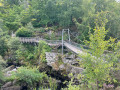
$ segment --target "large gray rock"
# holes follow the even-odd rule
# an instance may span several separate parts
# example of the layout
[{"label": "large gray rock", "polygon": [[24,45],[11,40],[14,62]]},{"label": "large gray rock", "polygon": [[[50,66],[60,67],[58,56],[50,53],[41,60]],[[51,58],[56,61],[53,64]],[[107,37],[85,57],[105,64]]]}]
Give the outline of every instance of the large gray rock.
[{"label": "large gray rock", "polygon": [[5,87],[3,88],[2,86],[1,90],[21,90],[21,87],[19,86],[13,86],[9,87]]},{"label": "large gray rock", "polygon": [[58,59],[58,53],[46,52],[46,55],[47,65],[52,67],[53,70],[58,71],[58,70],[61,71],[62,74],[62,71],[65,71],[67,75],[71,73],[76,77],[78,74],[82,73],[83,69],[83,68],[72,66],[73,64],[80,63],[73,58],[75,58],[75,54],[74,56],[73,54],[69,56],[70,55],[66,55],[64,59],[62,60],[63,62],[64,63],[60,65]]},{"label": "large gray rock", "polygon": [[1,87],[1,90],[20,90],[21,88],[21,86],[13,86],[18,82],[15,80],[12,82],[8,82]]},{"label": "large gray rock", "polygon": [[[59,66],[59,70],[63,71],[67,71],[65,72],[69,75],[71,73],[72,73],[74,77],[77,77],[78,74],[82,74],[82,73],[84,69],[79,67],[76,67],[68,64],[64,65],[66,64],[63,64]],[[69,76],[69,77],[70,77],[71,76]]]},{"label": "large gray rock", "polygon": [[13,85],[12,82],[7,82],[6,84],[1,87],[4,88],[9,87]]},{"label": "large gray rock", "polygon": [[58,54],[59,53],[48,52],[44,53],[46,54],[47,65],[52,66],[52,64],[58,60],[57,58]]}]

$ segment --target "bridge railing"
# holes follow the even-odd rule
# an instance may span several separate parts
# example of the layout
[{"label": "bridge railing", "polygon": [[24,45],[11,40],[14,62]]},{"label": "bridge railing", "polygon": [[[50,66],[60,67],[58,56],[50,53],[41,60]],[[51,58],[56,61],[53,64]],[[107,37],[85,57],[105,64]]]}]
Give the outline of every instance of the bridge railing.
[{"label": "bridge railing", "polygon": [[[60,40],[49,40],[37,37],[19,37],[19,40],[22,42],[28,43],[26,42],[31,43],[39,43],[40,40],[46,41],[47,43],[51,45],[55,44],[58,45],[58,44],[61,45],[62,43],[62,41]],[[70,41],[64,41],[64,44],[66,42],[74,46],[79,49],[84,48],[84,49],[88,49],[90,48],[84,45],[79,44],[72,41],[68,42]]]},{"label": "bridge railing", "polygon": [[48,43],[55,44],[61,44],[62,41],[60,40],[44,40]]},{"label": "bridge railing", "polygon": [[50,40],[44,39],[37,37],[19,37],[19,40],[22,42],[27,42],[25,43],[29,42],[33,43],[34,42],[39,43],[40,40],[46,41],[48,44],[61,44],[61,40]]},{"label": "bridge railing", "polygon": [[66,42],[78,48],[79,49],[84,48],[85,49],[89,49],[89,47],[81,44],[76,43],[72,41],[68,42],[68,41]]},{"label": "bridge railing", "polygon": [[19,40],[22,42],[35,42],[39,41],[39,38],[35,37],[34,38],[32,37],[19,37]]}]

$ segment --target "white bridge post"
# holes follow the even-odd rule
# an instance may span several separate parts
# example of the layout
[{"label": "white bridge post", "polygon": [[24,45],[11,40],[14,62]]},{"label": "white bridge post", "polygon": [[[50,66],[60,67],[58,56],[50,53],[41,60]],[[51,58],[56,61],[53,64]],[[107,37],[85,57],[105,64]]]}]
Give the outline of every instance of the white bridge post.
[{"label": "white bridge post", "polygon": [[69,42],[70,44],[70,30],[68,28],[68,32]]},{"label": "white bridge post", "polygon": [[70,42],[70,30],[68,29],[63,29],[62,32],[62,54],[63,56],[63,51],[64,47],[63,49],[64,43],[64,31],[67,30],[68,34],[69,44]]},{"label": "white bridge post", "polygon": [[63,38],[65,38],[63,36],[64,32],[64,28],[62,31],[62,56],[63,54],[63,48],[64,42]]}]

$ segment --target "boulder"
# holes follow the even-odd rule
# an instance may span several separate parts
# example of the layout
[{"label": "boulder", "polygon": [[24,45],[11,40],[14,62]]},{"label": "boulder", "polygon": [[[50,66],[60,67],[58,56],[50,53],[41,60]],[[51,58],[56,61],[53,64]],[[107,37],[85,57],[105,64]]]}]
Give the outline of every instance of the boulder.
[{"label": "boulder", "polygon": [[58,59],[57,58],[58,54],[57,53],[49,52],[44,53],[46,54],[47,65],[52,66],[52,63],[56,62]]},{"label": "boulder", "polygon": [[21,87],[19,86],[12,86],[8,87],[4,87],[4,89],[2,86],[1,90],[21,90]]},{"label": "boulder", "polygon": [[[59,66],[59,70],[64,71],[66,71],[66,73],[68,76],[71,72],[75,78],[76,76],[77,78],[77,75],[82,73],[84,69],[79,67],[77,67],[67,64],[63,64]],[[69,77],[70,77],[70,76],[69,75]]]},{"label": "boulder", "polygon": [[115,89],[116,90],[120,90],[120,86]]},{"label": "boulder", "polygon": [[13,85],[12,82],[7,82],[6,84],[1,87],[4,88],[9,87]]},{"label": "boulder", "polygon": [[12,82],[8,82],[0,88],[2,89],[0,90],[20,90],[21,87],[19,86],[13,86],[15,85],[17,81],[15,80]]}]

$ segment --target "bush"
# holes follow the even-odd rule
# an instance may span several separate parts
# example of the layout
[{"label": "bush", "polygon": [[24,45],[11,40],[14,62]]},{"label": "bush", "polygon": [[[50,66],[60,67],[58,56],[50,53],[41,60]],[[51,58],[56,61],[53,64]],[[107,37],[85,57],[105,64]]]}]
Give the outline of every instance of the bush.
[{"label": "bush", "polygon": [[32,37],[34,35],[32,34],[33,32],[28,29],[24,28],[26,27],[22,27],[18,29],[16,33],[16,36],[21,37]]},{"label": "bush", "polygon": [[[13,37],[15,38],[10,38],[10,39],[7,44],[9,49],[8,56],[9,54],[9,58],[7,58],[7,63],[14,63],[14,64],[19,62],[18,52],[16,51],[20,50],[20,49],[22,46],[19,40],[19,38]],[[23,53],[23,52],[22,51],[22,53]]]},{"label": "bush", "polygon": [[42,62],[46,62],[45,56],[45,52],[50,52],[51,50],[51,49],[47,44],[45,41],[40,40],[39,43],[38,48],[36,50],[35,55],[36,59],[38,59]]},{"label": "bush", "polygon": [[10,30],[16,31],[21,25],[17,22],[6,22],[5,24],[9,29]]},{"label": "bush", "polygon": [[19,83],[23,85],[27,85],[28,89],[29,88],[33,87],[31,88],[36,87],[36,85],[38,82],[42,82],[44,78],[48,77],[43,73],[40,73],[38,69],[37,71],[37,68],[29,68],[25,67],[21,67],[19,68],[18,68],[17,72],[13,73],[13,74],[10,78],[16,79]]},{"label": "bush", "polygon": [[8,49],[7,43],[5,38],[1,37],[0,38],[0,55],[4,56]]},{"label": "bush", "polygon": [[2,70],[6,63],[5,62],[2,58],[0,55],[0,57],[0,87],[2,82],[1,81],[5,80],[4,79],[4,75],[2,71]]}]

